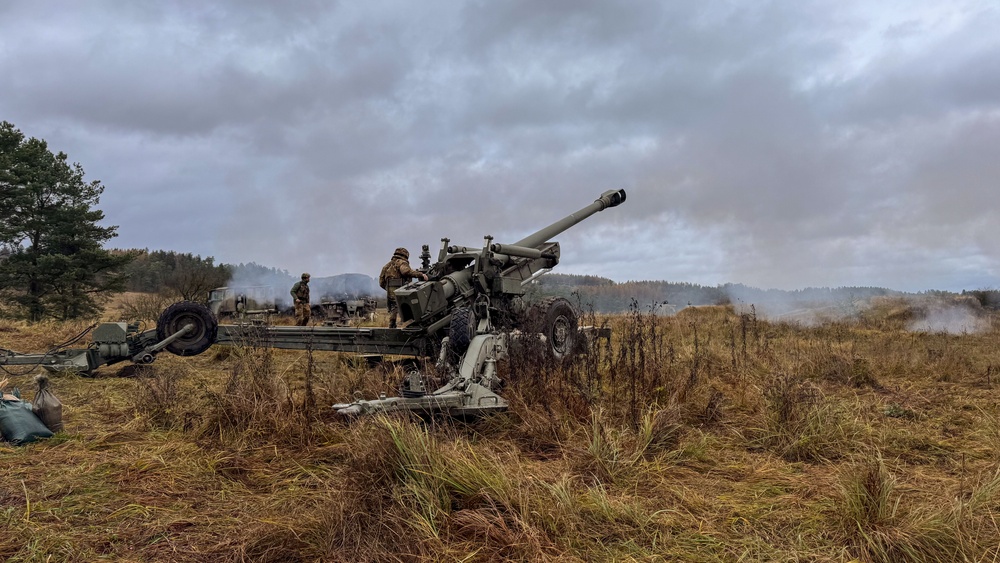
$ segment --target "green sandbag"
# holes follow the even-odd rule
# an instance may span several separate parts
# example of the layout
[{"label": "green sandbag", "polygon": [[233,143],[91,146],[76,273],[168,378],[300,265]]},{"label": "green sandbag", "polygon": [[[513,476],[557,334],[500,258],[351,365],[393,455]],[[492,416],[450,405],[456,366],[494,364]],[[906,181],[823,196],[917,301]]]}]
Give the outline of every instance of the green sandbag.
[{"label": "green sandbag", "polygon": [[29,443],[39,439],[53,436],[53,434],[32,411],[22,405],[23,401],[0,400],[0,432],[4,439],[16,445]]},{"label": "green sandbag", "polygon": [[38,386],[38,390],[32,403],[33,411],[48,429],[54,432],[58,432],[63,429],[62,416],[62,405],[58,398],[52,393],[49,387],[49,380],[46,375],[41,374],[34,377]]}]

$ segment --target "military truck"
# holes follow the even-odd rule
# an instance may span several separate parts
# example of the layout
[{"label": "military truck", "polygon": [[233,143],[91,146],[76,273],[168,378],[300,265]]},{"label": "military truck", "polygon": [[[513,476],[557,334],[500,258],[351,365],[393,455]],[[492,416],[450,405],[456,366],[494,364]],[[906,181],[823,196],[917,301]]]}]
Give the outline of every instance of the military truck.
[{"label": "military truck", "polygon": [[256,286],[228,287],[210,289],[207,303],[210,310],[220,319],[259,314],[279,314],[279,307],[275,298],[276,290],[273,286]]},{"label": "military truck", "polygon": [[321,298],[320,304],[311,306],[313,318],[321,319],[326,326],[349,326],[353,320],[373,320],[377,307],[377,298],[369,296],[346,296],[339,300],[329,297]]},{"label": "military truck", "polygon": [[[208,307],[219,319],[263,317],[269,315],[294,316],[294,308],[289,305],[283,291],[273,286],[253,286],[231,287],[226,286],[209,290]],[[370,319],[377,309],[377,298],[370,296],[345,295],[340,297],[327,295],[320,298],[319,302],[311,305],[312,316],[315,320],[331,326],[346,326],[356,319]]]}]

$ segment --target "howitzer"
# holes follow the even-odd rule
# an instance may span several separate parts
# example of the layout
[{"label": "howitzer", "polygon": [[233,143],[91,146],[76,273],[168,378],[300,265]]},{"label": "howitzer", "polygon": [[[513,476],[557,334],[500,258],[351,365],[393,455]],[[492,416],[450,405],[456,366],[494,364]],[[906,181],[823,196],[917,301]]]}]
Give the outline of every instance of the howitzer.
[{"label": "howitzer", "polygon": [[404,410],[429,415],[441,413],[464,417],[473,417],[506,409],[508,403],[495,392],[499,381],[495,364],[507,356],[511,340],[522,335],[542,334],[549,354],[558,359],[570,354],[580,333],[575,309],[565,298],[548,298],[529,307],[524,301],[527,284],[559,263],[560,247],[551,238],[604,209],[620,205],[626,198],[625,190],[609,190],[591,204],[514,243],[501,245],[487,235],[481,248],[452,245],[444,238],[435,264],[426,266],[428,281],[414,281],[394,291],[405,327],[389,328],[317,326],[305,327],[219,324],[216,315],[206,306],[186,301],[173,304],[161,313],[155,330],[139,331],[137,325],[105,322],[94,331],[92,344],[84,349],[57,349],[44,354],[18,354],[0,349],[0,365],[41,366],[51,370],[70,370],[89,374],[99,367],[125,361],[143,364],[152,362],[161,350],[184,356],[198,355],[214,344],[231,344],[245,340],[249,332],[273,348],[322,350],[375,355],[399,355],[436,358],[438,371],[449,378],[445,385],[431,392],[426,386],[428,378],[418,370],[411,370],[401,384],[401,396],[333,405],[338,412],[347,415]]},{"label": "howitzer", "polygon": [[525,284],[558,264],[560,255],[559,243],[548,240],[598,212],[621,204],[626,198],[625,190],[610,190],[605,192],[592,204],[512,244],[494,244],[492,236],[486,236],[482,248],[449,245],[450,239],[443,239],[437,262],[430,270],[428,281],[415,281],[394,291],[403,322],[412,321],[411,327],[433,333],[447,326],[450,333],[459,333],[467,329],[465,316],[456,316],[455,311],[470,308],[468,323],[476,326],[478,320],[490,319],[496,328],[520,328],[525,318],[521,297],[526,293]]},{"label": "howitzer", "polygon": [[427,414],[443,412],[456,416],[474,416],[507,409],[507,402],[494,392],[497,382],[496,362],[506,358],[512,334],[541,332],[553,357],[561,358],[572,352],[575,338],[579,335],[576,310],[563,298],[548,299],[528,309],[523,302],[526,284],[559,263],[560,245],[550,239],[596,213],[621,204],[626,198],[625,190],[609,190],[588,206],[512,244],[495,243],[492,236],[486,236],[482,248],[449,245],[450,239],[443,239],[437,262],[430,268],[428,281],[414,281],[394,291],[402,320],[411,323],[401,330],[440,342],[437,368],[453,373],[446,385],[432,392],[427,391],[422,373],[412,371],[403,383],[402,396],[334,405],[338,412],[347,415],[404,410]]}]

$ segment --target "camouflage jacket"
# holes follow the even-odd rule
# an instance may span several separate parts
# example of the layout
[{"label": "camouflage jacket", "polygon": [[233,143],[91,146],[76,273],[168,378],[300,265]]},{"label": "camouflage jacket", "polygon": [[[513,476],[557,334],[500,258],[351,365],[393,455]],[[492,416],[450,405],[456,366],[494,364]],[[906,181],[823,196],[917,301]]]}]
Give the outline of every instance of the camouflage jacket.
[{"label": "camouflage jacket", "polygon": [[308,282],[300,281],[293,285],[290,292],[295,302],[302,302],[309,303],[310,299],[310,293],[308,285]]},{"label": "camouflage jacket", "polygon": [[414,278],[421,277],[421,273],[411,268],[407,260],[395,254],[390,261],[383,267],[379,277],[379,283],[382,288],[389,290],[402,286],[408,280]]}]

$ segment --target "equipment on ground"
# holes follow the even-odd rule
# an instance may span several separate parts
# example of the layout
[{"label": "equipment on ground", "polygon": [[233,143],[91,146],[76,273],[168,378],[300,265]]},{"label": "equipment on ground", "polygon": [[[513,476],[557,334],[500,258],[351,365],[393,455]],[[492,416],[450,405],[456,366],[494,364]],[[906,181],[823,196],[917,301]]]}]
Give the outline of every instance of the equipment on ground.
[{"label": "equipment on ground", "polygon": [[343,299],[323,298],[318,306],[313,305],[313,316],[322,320],[325,326],[349,326],[354,320],[372,320],[377,309],[377,299],[373,297],[367,297],[354,298],[348,297]]},{"label": "equipment on ground", "polygon": [[[157,328],[139,332],[140,323],[110,322],[92,326],[69,341],[53,348],[47,352],[38,354],[20,353],[0,348],[0,369],[7,373],[13,373],[5,366],[23,366],[28,368],[22,372],[26,373],[39,366],[52,373],[69,372],[90,375],[99,367],[127,361],[142,365],[152,363],[159,352],[165,349],[175,354],[187,356],[200,354],[215,342],[218,324],[214,316],[204,305],[188,302],[182,302],[169,306],[161,316],[161,321],[167,316],[169,323],[160,323]],[[90,331],[92,343],[87,348],[68,348]]]}]

